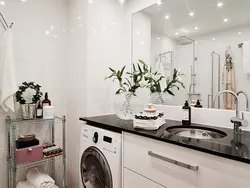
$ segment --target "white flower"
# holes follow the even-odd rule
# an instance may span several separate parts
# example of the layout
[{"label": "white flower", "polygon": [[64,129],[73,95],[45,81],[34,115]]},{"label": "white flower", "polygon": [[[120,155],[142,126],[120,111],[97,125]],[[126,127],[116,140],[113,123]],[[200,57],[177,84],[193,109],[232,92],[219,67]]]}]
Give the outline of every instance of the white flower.
[{"label": "white flower", "polygon": [[182,80],[180,76],[177,76],[176,79],[177,81],[182,82]]},{"label": "white flower", "polygon": [[146,81],[144,76],[143,78],[142,76],[142,78],[139,84],[140,86],[140,87],[144,88],[148,86],[149,81]]}]

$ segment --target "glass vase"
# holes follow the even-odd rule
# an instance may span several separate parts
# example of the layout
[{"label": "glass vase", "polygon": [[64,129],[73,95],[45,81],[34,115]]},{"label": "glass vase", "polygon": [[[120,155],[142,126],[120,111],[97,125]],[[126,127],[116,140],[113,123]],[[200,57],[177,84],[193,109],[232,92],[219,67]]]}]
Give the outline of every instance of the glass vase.
[{"label": "glass vase", "polygon": [[174,96],[171,95],[166,92],[154,92],[156,93],[152,93],[150,97],[150,103],[154,104],[165,105],[174,105]]},{"label": "glass vase", "polygon": [[127,120],[131,120],[133,119],[136,112],[136,108],[137,98],[133,93],[127,92],[122,92],[124,93],[117,94],[115,95],[114,104],[114,109],[116,114],[120,119]]}]

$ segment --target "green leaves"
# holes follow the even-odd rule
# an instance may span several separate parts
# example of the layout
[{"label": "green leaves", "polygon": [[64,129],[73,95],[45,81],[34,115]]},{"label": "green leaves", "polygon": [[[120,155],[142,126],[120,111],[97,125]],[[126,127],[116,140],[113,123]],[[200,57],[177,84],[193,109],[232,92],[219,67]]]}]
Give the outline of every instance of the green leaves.
[{"label": "green leaves", "polygon": [[116,95],[122,92],[131,92],[135,95],[136,90],[141,87],[144,87],[149,88],[152,93],[157,92],[162,92],[161,82],[165,79],[167,86],[163,91],[163,92],[167,92],[171,95],[175,95],[174,94],[171,90],[172,88],[176,88],[180,91],[180,87],[185,88],[184,83],[181,81],[180,76],[182,75],[179,70],[175,69],[172,76],[172,80],[170,79],[170,75],[167,80],[161,73],[157,71],[156,72],[152,72],[152,67],[150,67],[142,60],[137,60],[140,62],[136,63],[132,63],[132,71],[126,71],[125,75],[124,73],[126,69],[126,66],[124,66],[119,70],[113,70],[115,69],[109,67],[110,72],[111,70],[111,75],[108,76],[104,79],[111,79],[112,77],[113,82],[118,81],[119,87],[120,88],[116,91]]},{"label": "green leaves", "polygon": [[26,100],[22,97],[24,96],[22,96],[25,91],[29,88],[35,90],[35,95],[33,95],[32,100],[32,104],[37,104],[38,100],[39,101],[43,94],[42,93],[40,90],[41,86],[37,84],[34,83],[36,82],[23,82],[21,86],[19,86],[18,90],[15,95],[17,102],[19,102],[21,104],[25,104],[26,102]]}]

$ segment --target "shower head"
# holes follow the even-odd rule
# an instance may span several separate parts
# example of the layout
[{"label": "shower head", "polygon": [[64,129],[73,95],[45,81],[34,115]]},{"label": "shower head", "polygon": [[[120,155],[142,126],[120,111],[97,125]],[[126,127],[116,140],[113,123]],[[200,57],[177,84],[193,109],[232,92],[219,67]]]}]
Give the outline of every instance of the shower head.
[{"label": "shower head", "polygon": [[179,39],[179,41],[178,45],[184,46],[185,45],[189,45],[195,42],[194,41],[194,40],[185,36],[181,36]]}]

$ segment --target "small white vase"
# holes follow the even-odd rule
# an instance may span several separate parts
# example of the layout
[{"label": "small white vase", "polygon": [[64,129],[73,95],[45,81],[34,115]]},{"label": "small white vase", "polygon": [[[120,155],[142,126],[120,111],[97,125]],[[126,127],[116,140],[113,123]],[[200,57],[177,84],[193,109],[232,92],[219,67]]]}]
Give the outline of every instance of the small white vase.
[{"label": "small white vase", "polygon": [[174,105],[174,96],[171,95],[166,92],[154,92],[156,93],[152,93],[150,97],[150,103],[164,105]]},{"label": "small white vase", "polygon": [[137,98],[133,93],[129,92],[123,92],[119,94],[117,94],[115,95],[114,104],[114,109],[117,116],[121,119],[127,120],[131,120],[133,119],[136,112],[136,108]]}]

